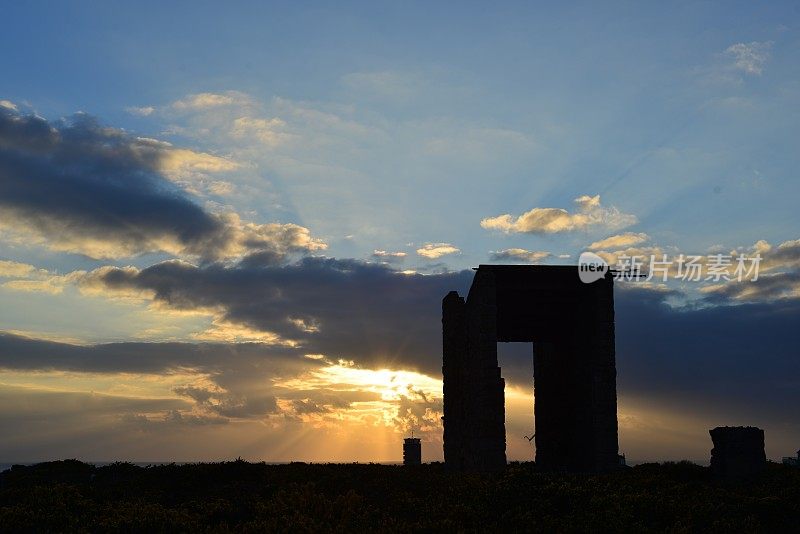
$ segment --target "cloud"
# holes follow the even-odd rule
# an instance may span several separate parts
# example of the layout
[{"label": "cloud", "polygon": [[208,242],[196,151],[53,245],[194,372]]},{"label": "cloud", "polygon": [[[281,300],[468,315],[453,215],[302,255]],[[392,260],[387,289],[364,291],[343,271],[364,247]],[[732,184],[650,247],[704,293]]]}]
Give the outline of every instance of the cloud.
[{"label": "cloud", "polygon": [[764,66],[770,56],[770,51],[773,43],[771,41],[767,42],[761,42],[753,41],[748,43],[737,43],[730,46],[725,50],[725,55],[733,59],[732,67],[750,76],[761,76]]},{"label": "cloud", "polygon": [[[162,380],[181,372],[189,383],[173,388],[177,394],[194,400],[195,407],[199,412],[232,418],[256,418],[277,412],[273,381],[298,376],[327,362],[305,359],[296,350],[271,344],[259,343],[228,344],[224,343],[148,343],[128,342],[92,345],[79,345],[35,339],[7,333],[0,333],[0,368],[7,370],[44,372],[65,371],[82,373],[127,374],[143,374],[157,376]],[[200,398],[203,390],[207,398]],[[184,401],[179,405],[188,406]]]},{"label": "cloud", "polygon": [[460,249],[448,243],[427,243],[416,251],[419,256],[429,259],[436,259],[449,254],[459,253]]},{"label": "cloud", "polygon": [[286,369],[296,361],[303,369],[307,368],[308,364],[301,362],[293,350],[279,346],[257,343],[229,344],[223,343],[186,343],[176,342],[162,343],[130,342],[84,345],[39,339],[0,331],[0,368],[8,370],[53,370],[100,373],[130,373],[167,374],[183,369],[191,369],[200,373],[211,373],[223,371],[227,365],[235,367],[265,359],[271,362],[271,370],[278,372]]},{"label": "cloud", "polygon": [[230,131],[230,135],[236,139],[255,138],[265,145],[272,146],[293,138],[295,136],[284,131],[286,124],[282,119],[276,118],[261,118],[244,116],[234,119]]},{"label": "cloud", "polygon": [[733,263],[740,254],[750,259],[757,254],[761,256],[757,280],[753,281],[755,270],[743,282],[714,284],[703,288],[703,292],[707,301],[718,304],[723,303],[761,303],[800,298],[800,240],[790,240],[774,246],[764,240],[760,240],[750,247],[730,251]]},{"label": "cloud", "polygon": [[611,236],[593,243],[589,245],[588,249],[595,250],[609,248],[613,248],[628,247],[640,244],[650,239],[647,234],[643,233],[626,232],[622,234]]},{"label": "cloud", "polygon": [[22,115],[6,108],[0,110],[0,228],[56,251],[79,253],[94,258],[118,258],[158,251],[213,260],[263,252],[278,257],[294,251],[324,250],[326,244],[310,237],[307,229],[294,225],[246,223],[232,213],[209,213],[169,181],[166,176],[178,179],[196,171],[213,172],[231,169],[234,164],[222,158],[178,148],[157,140],[133,137],[120,130],[101,126],[91,117],[80,113],[69,120],[52,123],[33,115]]},{"label": "cloud", "polygon": [[155,112],[155,108],[151,106],[147,106],[143,107],[129,107],[125,108],[127,112],[133,115],[140,116],[145,117],[143,116],[148,116]]},{"label": "cloud", "polygon": [[758,253],[763,256],[762,264],[765,269],[770,270],[796,270],[800,269],[800,239],[784,241],[776,247],[764,240],[757,241],[747,252],[751,254]]},{"label": "cloud", "polygon": [[8,423],[7,417],[15,415],[31,418],[46,416],[53,419],[65,417],[78,419],[82,417],[87,418],[93,415],[114,412],[170,410],[189,407],[187,403],[179,399],[145,399],[93,393],[44,391],[1,384],[0,389],[0,398],[1,402],[0,419],[7,419],[2,423]]},{"label": "cloud", "polygon": [[136,143],[140,146],[139,150],[151,150],[159,153],[158,172],[192,195],[203,196],[210,194],[219,194],[225,190],[214,185],[224,183],[217,180],[214,175],[234,171],[240,168],[239,164],[228,158],[178,147],[174,147],[171,143],[154,139],[142,137],[136,137]]},{"label": "cloud", "polygon": [[35,267],[28,264],[5,260],[0,260],[0,277],[11,278],[24,278],[36,271]]},{"label": "cloud", "polygon": [[133,426],[143,431],[163,431],[165,427],[176,427],[185,426],[190,427],[210,425],[229,424],[229,419],[223,417],[193,414],[178,410],[170,410],[165,412],[159,417],[138,413],[126,413],[120,417],[120,421],[126,425]]},{"label": "cloud", "polygon": [[241,105],[246,104],[250,102],[250,98],[243,93],[236,91],[228,91],[222,94],[212,93],[207,92],[188,95],[184,98],[173,102],[172,107],[177,110],[197,110],[224,106]]},{"label": "cloud", "polygon": [[239,324],[233,322],[215,318],[210,328],[204,331],[193,334],[192,338],[199,341],[235,343],[250,342],[266,343],[270,345],[283,345],[292,347],[298,344],[284,339],[275,333],[251,328],[245,325]]},{"label": "cloud", "polygon": [[760,275],[757,281],[753,282],[731,283],[719,284],[703,288],[703,292],[707,295],[707,300],[714,302],[720,301],[761,302],[772,301],[778,299],[795,299],[800,298],[800,273],[795,272],[787,273],[771,273]]},{"label": "cloud", "polygon": [[388,263],[398,263],[403,261],[407,255],[405,252],[393,252],[382,250],[374,250],[372,257],[377,260]]},{"label": "cloud", "polygon": [[398,365],[402,362],[414,369],[438,369],[437,356],[430,348],[438,346],[440,301],[451,290],[466,290],[472,271],[436,275],[402,274],[382,264],[356,261],[307,257],[290,265],[262,264],[245,260],[234,266],[212,264],[199,266],[177,261],[163,262],[144,269],[106,267],[87,274],[81,282],[95,293],[151,295],[156,304],[177,311],[203,310],[215,314],[215,325],[244,327],[247,335],[266,334],[278,344],[286,346],[293,344],[304,354],[324,354],[333,359],[346,358],[365,365],[381,361]]},{"label": "cloud", "polygon": [[0,286],[17,291],[57,294],[62,293],[65,287],[80,281],[86,275],[85,271],[75,271],[62,275],[48,271],[44,269],[40,269],[28,264],[2,260],[0,264],[0,278],[9,278],[13,279],[3,282]]},{"label": "cloud", "polygon": [[27,230],[38,238],[46,238],[51,249],[83,253],[95,257],[127,255],[155,250],[184,250],[200,253],[224,239],[225,228],[219,221],[183,196],[157,173],[163,150],[151,143],[131,138],[120,131],[102,127],[86,115],[77,115],[71,121],[52,124],[41,118],[0,110],[0,212],[3,216],[3,226],[19,231]]},{"label": "cloud", "polygon": [[[356,367],[352,362],[332,362],[327,358],[306,358],[300,350],[263,344],[177,343],[119,343],[83,346],[32,339],[6,333],[0,335],[0,367],[8,378],[30,382],[30,376],[50,378],[50,384],[68,384],[71,389],[80,389],[82,383],[95,388],[110,381],[116,390],[138,392],[138,402],[121,401],[84,414],[84,421],[110,432],[109,421],[123,423],[126,429],[167,431],[171,427],[201,427],[236,421],[260,421],[278,433],[292,430],[284,425],[294,422],[313,425],[317,434],[325,428],[357,433],[370,428],[393,434],[400,430],[401,411],[411,406],[405,399],[412,390],[429,404],[441,402],[441,387],[438,380],[411,372]],[[39,444],[53,446],[64,432],[52,418],[78,416],[70,410],[48,405],[63,399],[53,390],[49,396],[32,386],[16,393],[17,399],[3,408],[15,407],[20,418],[20,432],[53,431]],[[27,393],[41,396],[39,413],[33,418]],[[423,432],[440,434],[439,413]],[[0,409],[0,424],[7,424],[12,414]],[[71,398],[85,399],[90,394],[74,393]],[[6,452],[11,444],[7,439],[2,448]],[[252,430],[259,435],[265,431],[263,427]],[[142,390],[133,384],[143,384],[150,389]],[[58,381],[67,372],[68,382]],[[163,389],[171,383],[177,383],[167,391]],[[140,446],[134,454],[139,455],[144,448]],[[267,454],[277,454],[272,448]]]},{"label": "cloud", "polygon": [[495,261],[512,260],[518,260],[533,263],[537,263],[544,259],[552,256],[549,252],[543,251],[530,251],[519,248],[511,248],[491,253],[491,259]]},{"label": "cloud", "polygon": [[483,228],[491,230],[498,230],[507,233],[519,233],[542,234],[558,233],[582,230],[592,228],[613,230],[623,228],[638,222],[635,216],[622,213],[615,207],[603,207],[600,202],[600,195],[592,196],[585,195],[574,199],[579,211],[572,213],[560,208],[535,208],[517,217],[507,214],[485,218],[480,222]]},{"label": "cloud", "polygon": [[704,405],[728,414],[728,420],[747,418],[788,419],[790,410],[783,404],[800,395],[800,382],[796,381],[800,367],[792,339],[795,321],[800,313],[800,299],[733,306],[706,306],[698,308],[674,308],[664,303],[669,294],[634,287],[624,289],[620,286],[615,299],[618,365],[621,389],[655,399],[679,398],[688,406],[701,399]]},{"label": "cloud", "polygon": [[31,292],[48,293],[53,295],[62,293],[65,287],[78,281],[85,275],[85,271],[75,271],[65,275],[56,275],[48,273],[34,279],[21,279],[8,281],[3,283],[2,287],[18,291]]},{"label": "cloud", "polygon": [[200,406],[211,412],[225,417],[236,418],[262,417],[269,414],[273,414],[278,412],[278,407],[276,399],[272,394],[254,394],[238,396],[226,393],[221,395],[212,395],[207,402],[199,402]]}]

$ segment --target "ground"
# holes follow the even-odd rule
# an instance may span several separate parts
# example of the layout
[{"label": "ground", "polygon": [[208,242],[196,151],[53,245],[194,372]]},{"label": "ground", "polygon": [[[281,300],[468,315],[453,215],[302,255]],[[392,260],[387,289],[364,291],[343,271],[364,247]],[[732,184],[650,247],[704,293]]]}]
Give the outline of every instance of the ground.
[{"label": "ground", "polygon": [[569,475],[538,472],[533,464],[511,464],[501,474],[449,474],[440,463],[413,467],[364,464],[304,464],[272,465],[240,461],[220,463],[143,467],[122,463],[99,467],[72,460],[15,467],[0,474],[0,531],[145,531],[214,532],[239,531],[343,532],[400,531],[597,531],[719,532],[742,531],[784,532],[800,529],[800,469],[770,463],[765,474],[749,481],[716,480],[707,468],[687,463],[648,464],[605,475]]}]

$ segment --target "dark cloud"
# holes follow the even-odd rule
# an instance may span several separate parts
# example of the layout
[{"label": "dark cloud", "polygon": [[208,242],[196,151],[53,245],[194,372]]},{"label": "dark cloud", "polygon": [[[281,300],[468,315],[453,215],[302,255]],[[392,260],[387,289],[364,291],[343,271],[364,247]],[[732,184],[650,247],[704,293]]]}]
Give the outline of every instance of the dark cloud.
[{"label": "dark cloud", "polygon": [[101,372],[162,373],[183,369],[193,369],[199,372],[218,373],[232,367],[240,367],[250,363],[265,360],[271,362],[271,370],[278,373],[291,372],[298,366],[305,368],[314,365],[313,361],[299,358],[295,351],[274,346],[255,343],[227,344],[197,343],[157,343],[133,342],[113,343],[83,346],[31,338],[0,332],[0,368],[19,370],[60,370],[82,372]]},{"label": "dark cloud", "polygon": [[230,422],[228,418],[210,415],[198,415],[184,412],[177,410],[172,410],[165,413],[160,417],[154,417],[139,413],[126,413],[119,418],[122,423],[136,427],[141,430],[163,430],[163,427],[168,426],[172,427],[179,426],[200,426],[226,424]]},{"label": "dark cloud", "polygon": [[617,301],[617,343],[619,387],[621,391],[689,415],[712,414],[718,424],[751,424],[780,429],[800,437],[796,408],[800,398],[800,360],[797,349],[799,341],[796,326],[800,317],[800,300],[792,300],[721,306],[706,306],[695,309],[674,309],[664,303],[663,296],[640,291],[620,292]]},{"label": "dark cloud", "polygon": [[543,251],[533,251],[517,248],[512,248],[490,253],[490,261],[521,261],[531,263],[538,263],[553,256],[549,252]]},{"label": "dark cloud", "polygon": [[369,402],[380,401],[382,398],[380,393],[359,389],[353,386],[354,389],[339,389],[335,390],[323,387],[319,387],[312,389],[288,389],[277,387],[276,391],[280,398],[289,399],[293,401],[310,402],[311,399],[320,406],[336,408],[350,408],[354,402]]},{"label": "dark cloud", "polygon": [[174,388],[173,391],[177,394],[191,399],[204,410],[221,416],[239,418],[259,417],[278,412],[276,397],[271,393],[270,380],[275,376],[261,376],[262,382],[255,388],[224,379],[220,380],[220,376],[216,376],[217,381],[221,383],[228,382],[229,390],[214,390],[193,386],[183,386]]},{"label": "dark cloud", "polygon": [[327,406],[318,404],[310,400],[296,399],[292,401],[292,407],[294,412],[299,415],[303,415],[325,413],[331,412],[331,409]]},{"label": "dark cloud", "polygon": [[320,367],[325,363],[305,358],[298,351],[270,345],[251,343],[234,344],[188,343],[116,343],[85,346],[33,339],[0,332],[0,369],[21,370],[58,370],[78,372],[167,374],[181,372],[191,379],[191,375],[205,376],[217,387],[210,389],[189,384],[175,388],[175,393],[190,400],[181,404],[197,406],[208,414],[228,418],[260,418],[278,412],[273,382],[282,378],[292,378]]},{"label": "dark cloud", "polygon": [[[206,443],[196,433],[221,427],[229,421],[223,417],[191,413],[192,404],[182,399],[166,398],[143,398],[101,394],[90,392],[71,392],[40,390],[30,387],[0,385],[0,424],[4,437],[0,450],[4,461],[28,462],[75,457],[90,461],[134,460],[145,459],[158,462],[168,459],[185,459]],[[149,432],[145,438],[142,432]]]},{"label": "dark cloud", "polygon": [[472,271],[427,276],[401,274],[385,266],[352,260],[305,258],[291,265],[256,267],[244,264],[233,267],[215,264],[200,267],[181,262],[164,262],[142,270],[114,269],[98,271],[93,281],[115,291],[153,290],[156,300],[176,309],[223,309],[223,320],[245,325],[253,329],[273,332],[286,339],[300,340],[306,353],[321,353],[332,359],[345,358],[367,365],[378,362],[396,367],[415,368],[435,374],[440,366],[441,298],[450,290],[466,291],[471,281]]},{"label": "dark cloud", "polygon": [[9,429],[14,428],[14,421],[19,422],[19,417],[30,419],[52,418],[57,419],[73,419],[117,412],[142,412],[184,409],[189,408],[191,404],[179,399],[152,399],[118,396],[92,393],[44,391],[23,387],[4,385],[0,386],[0,418],[3,422],[2,428]]},{"label": "dark cloud", "polygon": [[325,249],[325,244],[311,237],[307,229],[293,224],[252,224],[241,221],[237,215],[210,213],[195,203],[191,197],[168,178],[167,173],[198,167],[204,169],[234,164],[211,155],[173,147],[160,141],[135,137],[117,129],[102,126],[93,118],[84,114],[51,123],[40,117],[28,115],[0,106],[0,226],[24,235],[31,235],[52,249],[83,254],[94,258],[123,257],[158,251],[178,255],[196,256],[205,261],[250,255],[248,262],[259,264],[280,262],[290,253]]},{"label": "dark cloud", "polygon": [[90,255],[103,255],[99,249],[122,249],[133,253],[160,249],[159,241],[170,241],[192,253],[206,256],[227,239],[225,224],[191,201],[158,171],[167,151],[166,145],[132,137],[118,130],[102,127],[90,116],[79,114],[68,120],[51,123],[37,116],[20,114],[0,106],[0,213],[17,225],[23,225],[52,240]]},{"label": "dark cloud", "polygon": [[403,252],[394,252],[382,250],[375,250],[371,256],[373,260],[383,263],[392,264],[402,263],[405,259],[407,254]]},{"label": "dark cloud", "polygon": [[723,284],[708,292],[705,300],[712,304],[726,304],[734,302],[769,302],[777,299],[796,298],[800,293],[800,272],[794,271],[790,272],[771,273],[763,274],[755,281],[732,282]]}]

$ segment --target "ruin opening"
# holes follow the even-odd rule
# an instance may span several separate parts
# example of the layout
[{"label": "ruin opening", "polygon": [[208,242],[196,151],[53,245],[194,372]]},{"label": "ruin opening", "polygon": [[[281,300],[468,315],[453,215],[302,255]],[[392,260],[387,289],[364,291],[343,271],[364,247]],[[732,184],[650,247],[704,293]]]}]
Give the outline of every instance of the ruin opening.
[{"label": "ruin opening", "polygon": [[453,290],[443,300],[444,451],[445,463],[455,469],[496,470],[506,465],[505,387],[497,357],[497,342],[526,342],[535,344],[534,367],[536,438],[536,463],[543,468],[573,471],[600,471],[614,469],[618,464],[614,338],[613,281],[610,274],[588,285],[580,281],[576,267],[558,266],[481,266],[477,270],[466,300]]},{"label": "ruin opening", "polygon": [[529,342],[499,342],[497,345],[498,365],[501,369],[501,375],[505,382],[505,415],[507,456],[508,460],[527,461],[534,460],[535,443],[532,438],[535,432],[533,358],[534,344]]}]

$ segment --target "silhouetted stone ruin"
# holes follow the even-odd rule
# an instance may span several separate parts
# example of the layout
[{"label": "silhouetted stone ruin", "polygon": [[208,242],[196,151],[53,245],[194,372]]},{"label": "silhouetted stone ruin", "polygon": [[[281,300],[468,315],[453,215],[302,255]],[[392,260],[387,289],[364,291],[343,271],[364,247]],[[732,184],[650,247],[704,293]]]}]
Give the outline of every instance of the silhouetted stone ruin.
[{"label": "silhouetted stone ruin", "polygon": [[711,468],[715,474],[728,477],[738,477],[754,475],[763,471],[766,465],[764,430],[754,427],[718,427],[709,431],[713,444],[711,452]]},{"label": "silhouetted stone ruin", "polygon": [[796,467],[800,467],[800,450],[797,451],[797,456],[795,457],[783,457],[782,459],[782,463],[789,466]]},{"label": "silhouetted stone ruin", "polygon": [[421,440],[418,438],[405,438],[403,446],[403,465],[421,465]]},{"label": "silhouetted stone ruin", "polygon": [[477,270],[466,300],[453,290],[443,299],[444,457],[447,466],[461,470],[496,470],[506,466],[504,383],[497,359],[497,342],[533,342],[536,435],[536,464],[546,469],[576,471],[604,471],[619,468],[618,449],[613,284],[611,274],[588,285],[580,281],[577,266],[549,266],[481,265]]}]

